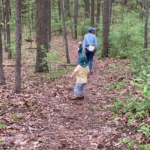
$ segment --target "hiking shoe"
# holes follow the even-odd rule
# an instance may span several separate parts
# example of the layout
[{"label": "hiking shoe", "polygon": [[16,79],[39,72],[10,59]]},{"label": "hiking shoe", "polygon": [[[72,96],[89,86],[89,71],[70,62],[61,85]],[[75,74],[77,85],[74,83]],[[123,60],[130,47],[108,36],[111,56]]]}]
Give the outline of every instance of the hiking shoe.
[{"label": "hiking shoe", "polygon": [[77,98],[78,97],[74,96],[70,98],[68,99],[70,100],[77,100]]},{"label": "hiking shoe", "polygon": [[76,98],[80,100],[85,98],[83,97],[85,96],[80,95],[80,96]]},{"label": "hiking shoe", "polygon": [[90,75],[94,74],[92,73],[94,72],[90,71]]}]

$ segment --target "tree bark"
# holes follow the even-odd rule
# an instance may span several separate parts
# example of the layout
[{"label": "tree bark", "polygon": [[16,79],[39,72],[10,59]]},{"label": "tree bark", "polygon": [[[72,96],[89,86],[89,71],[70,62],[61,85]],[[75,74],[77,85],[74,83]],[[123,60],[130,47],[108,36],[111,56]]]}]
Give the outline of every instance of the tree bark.
[{"label": "tree bark", "polygon": [[16,62],[15,77],[15,87],[14,91],[17,93],[21,93],[21,42],[22,38],[21,33],[21,8],[22,0],[16,0]]},{"label": "tree bark", "polygon": [[124,0],[123,0],[122,9],[122,22],[123,24],[124,16]]},{"label": "tree bark", "polygon": [[36,30],[37,34],[37,52],[36,61],[35,72],[44,72],[48,70],[48,67],[46,61],[43,65],[43,58],[47,57],[46,56],[46,52],[48,51],[48,46],[47,48],[48,44],[47,31],[48,28],[46,27],[48,26],[47,23],[47,9],[48,5],[47,0],[38,0],[36,1],[37,5],[37,20],[36,18],[37,24],[36,22],[37,28]]},{"label": "tree bark", "polygon": [[69,53],[68,50],[68,46],[67,35],[66,30],[65,19],[64,15],[63,6],[62,0],[60,2],[62,16],[63,23],[64,31],[64,36],[66,49],[66,57],[67,63],[70,63]]},{"label": "tree bark", "polygon": [[6,1],[2,0],[3,12],[3,30],[4,38],[5,48],[5,52],[7,52],[6,41],[6,17],[5,6],[5,2]]},{"label": "tree bark", "polygon": [[91,0],[91,26],[94,27],[94,9],[95,11],[94,6],[94,0]]},{"label": "tree bark", "polygon": [[109,28],[111,24],[111,19],[112,7],[112,0],[109,0]]},{"label": "tree bark", "polygon": [[69,4],[69,0],[65,0],[65,9],[66,17],[70,17]]},{"label": "tree bark", "polygon": [[100,12],[101,0],[97,0],[97,15],[96,19],[97,27],[99,25],[100,21]]},{"label": "tree bark", "polygon": [[145,0],[145,26],[144,39],[144,49],[147,49],[148,43],[148,12],[149,14],[148,10],[149,12],[148,0]]},{"label": "tree bark", "polygon": [[48,48],[52,47],[51,46],[51,0],[48,0],[48,36],[47,34],[48,38]]},{"label": "tree bark", "polygon": [[74,31],[75,39],[77,39],[77,25],[78,11],[78,0],[74,0]]},{"label": "tree bark", "polygon": [[90,14],[90,4],[89,0],[85,0],[85,18],[88,18]]},{"label": "tree bark", "polygon": [[[2,41],[2,35],[1,24],[0,26],[0,85],[1,85],[5,84],[5,80],[3,68],[3,54]],[[0,15],[1,13],[0,18],[0,24],[2,20],[2,2],[0,5]]]},{"label": "tree bark", "polygon": [[7,39],[7,47],[8,55],[8,59],[12,58],[12,54],[10,48],[11,43],[10,38],[10,29],[9,16],[9,10],[10,4],[9,0],[5,0],[6,14],[6,25]]},{"label": "tree bark", "polygon": [[28,17],[29,29],[29,35],[30,35],[29,39],[31,39],[31,48],[32,46],[32,41],[31,28],[30,15],[30,5],[29,0],[28,1]]},{"label": "tree bark", "polygon": [[109,45],[108,41],[109,29],[109,1],[107,0],[108,1],[104,1],[104,5],[103,8],[104,6],[103,11],[103,46],[102,57],[108,57],[108,43]]},{"label": "tree bark", "polygon": [[58,0],[58,6],[59,16],[59,20],[61,20],[61,9],[60,4],[60,0]]}]

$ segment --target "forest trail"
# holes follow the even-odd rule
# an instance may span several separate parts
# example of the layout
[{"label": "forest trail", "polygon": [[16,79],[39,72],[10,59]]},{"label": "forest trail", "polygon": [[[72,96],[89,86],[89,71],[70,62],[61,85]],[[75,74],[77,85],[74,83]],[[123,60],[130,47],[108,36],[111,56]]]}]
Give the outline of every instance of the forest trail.
[{"label": "forest trail", "polygon": [[[0,136],[0,141],[2,141],[6,144],[1,145],[0,149],[19,150],[59,150],[57,149],[66,150],[112,150],[116,149],[120,150],[127,149],[118,143],[123,138],[134,139],[134,127],[130,126],[126,121],[126,118],[119,117],[113,118],[114,112],[110,109],[111,105],[110,105],[113,100],[120,99],[126,96],[129,91],[134,93],[134,90],[129,86],[117,88],[118,82],[118,77],[124,75],[130,77],[130,73],[126,72],[126,68],[129,63],[125,60],[105,59],[107,60],[97,60],[95,55],[93,69],[94,74],[90,76],[86,89],[85,99],[80,101],[69,101],[69,97],[72,96],[76,79],[70,79],[71,72],[64,76],[50,83],[45,80],[41,74],[31,74],[34,70],[33,66],[31,72],[26,64],[22,69],[22,80],[23,82],[22,87],[23,91],[22,94],[17,94],[13,93],[14,79],[14,68],[4,67],[5,71],[7,83],[6,85],[0,87],[1,97],[0,107],[2,108],[0,111],[0,121],[4,124],[4,128],[0,128],[1,131]],[[77,52],[78,42],[74,40],[70,39],[68,41],[71,60],[72,64],[77,62]],[[53,47],[57,50],[63,40],[59,37],[55,40],[59,42]],[[130,79],[126,79],[126,82],[130,82]],[[113,86],[109,83],[113,82]],[[62,57],[64,57],[63,53]]]}]

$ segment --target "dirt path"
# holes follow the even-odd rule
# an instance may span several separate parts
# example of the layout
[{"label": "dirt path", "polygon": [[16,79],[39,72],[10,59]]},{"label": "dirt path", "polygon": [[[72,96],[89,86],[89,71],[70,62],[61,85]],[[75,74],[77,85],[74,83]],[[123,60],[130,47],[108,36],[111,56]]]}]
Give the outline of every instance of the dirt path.
[{"label": "dirt path", "polygon": [[[125,137],[134,138],[134,130],[132,126],[128,126],[126,120],[113,118],[114,114],[110,107],[110,103],[115,99],[119,97],[121,98],[128,90],[132,93],[132,89],[128,89],[129,87],[125,89],[109,89],[111,81],[117,82],[113,75],[119,71],[118,76],[126,73],[118,70],[120,69],[111,70],[110,64],[116,66],[116,60],[111,59],[101,60],[99,61],[94,58],[94,69],[93,67],[94,74],[90,76],[87,86],[85,100],[73,102],[68,100],[69,96],[72,96],[75,83],[75,78],[71,80],[69,77],[70,73],[67,75],[51,83],[45,81],[41,74],[30,76],[33,70],[28,71],[26,66],[22,68],[22,78],[23,82],[22,87],[23,91],[22,94],[17,94],[13,93],[14,79],[14,68],[5,68],[7,83],[6,85],[0,87],[0,122],[3,123],[4,127],[0,128],[0,142],[4,141],[4,144],[0,146],[0,149],[19,150],[59,150],[57,149],[66,150],[114,150],[116,149],[121,150],[126,148],[119,144],[120,139]],[[77,55],[75,50],[77,45],[77,41],[68,40],[71,59],[74,63],[77,61]],[[118,67],[120,65],[125,66],[127,61],[121,60],[117,62]],[[59,38],[53,40],[57,40],[61,43],[63,39]],[[55,46],[58,48],[59,44]]]}]

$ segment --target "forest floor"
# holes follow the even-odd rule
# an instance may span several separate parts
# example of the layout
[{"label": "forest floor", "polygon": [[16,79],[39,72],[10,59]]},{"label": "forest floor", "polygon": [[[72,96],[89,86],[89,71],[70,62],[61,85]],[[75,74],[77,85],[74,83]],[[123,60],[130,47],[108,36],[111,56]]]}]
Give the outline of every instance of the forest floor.
[{"label": "forest floor", "polygon": [[[122,150],[131,149],[130,145],[124,140],[128,139],[128,142],[133,140],[138,143],[142,139],[142,135],[137,132],[140,122],[129,123],[127,115],[120,113],[116,115],[111,108],[114,101],[126,99],[131,97],[130,94],[135,95],[137,94],[133,87],[129,84],[133,79],[131,73],[131,67],[129,61],[110,58],[103,60],[98,60],[95,55],[93,70],[94,74],[90,76],[87,85],[85,99],[80,101],[69,101],[69,97],[73,95],[73,91],[76,79],[70,79],[70,72],[61,77],[51,81],[43,74],[34,74],[35,56],[35,49],[31,51],[26,49],[23,51],[22,70],[22,93],[18,94],[14,93],[15,73],[15,67],[5,66],[4,68],[6,81],[6,85],[0,86],[0,150],[6,149],[13,150],[70,150]],[[68,39],[71,62],[77,64],[77,50],[78,42],[72,39]],[[62,49],[63,41],[62,37],[53,38],[54,43],[53,48],[55,50]],[[14,64],[14,60],[9,60],[5,58],[4,64]],[[138,145],[134,144],[134,149],[137,149]],[[122,76],[126,76],[124,80],[121,80]],[[65,53],[61,56],[65,58]],[[73,72],[74,67],[70,68]],[[31,55],[34,59],[29,58]],[[27,48],[29,44],[25,46]]]}]

